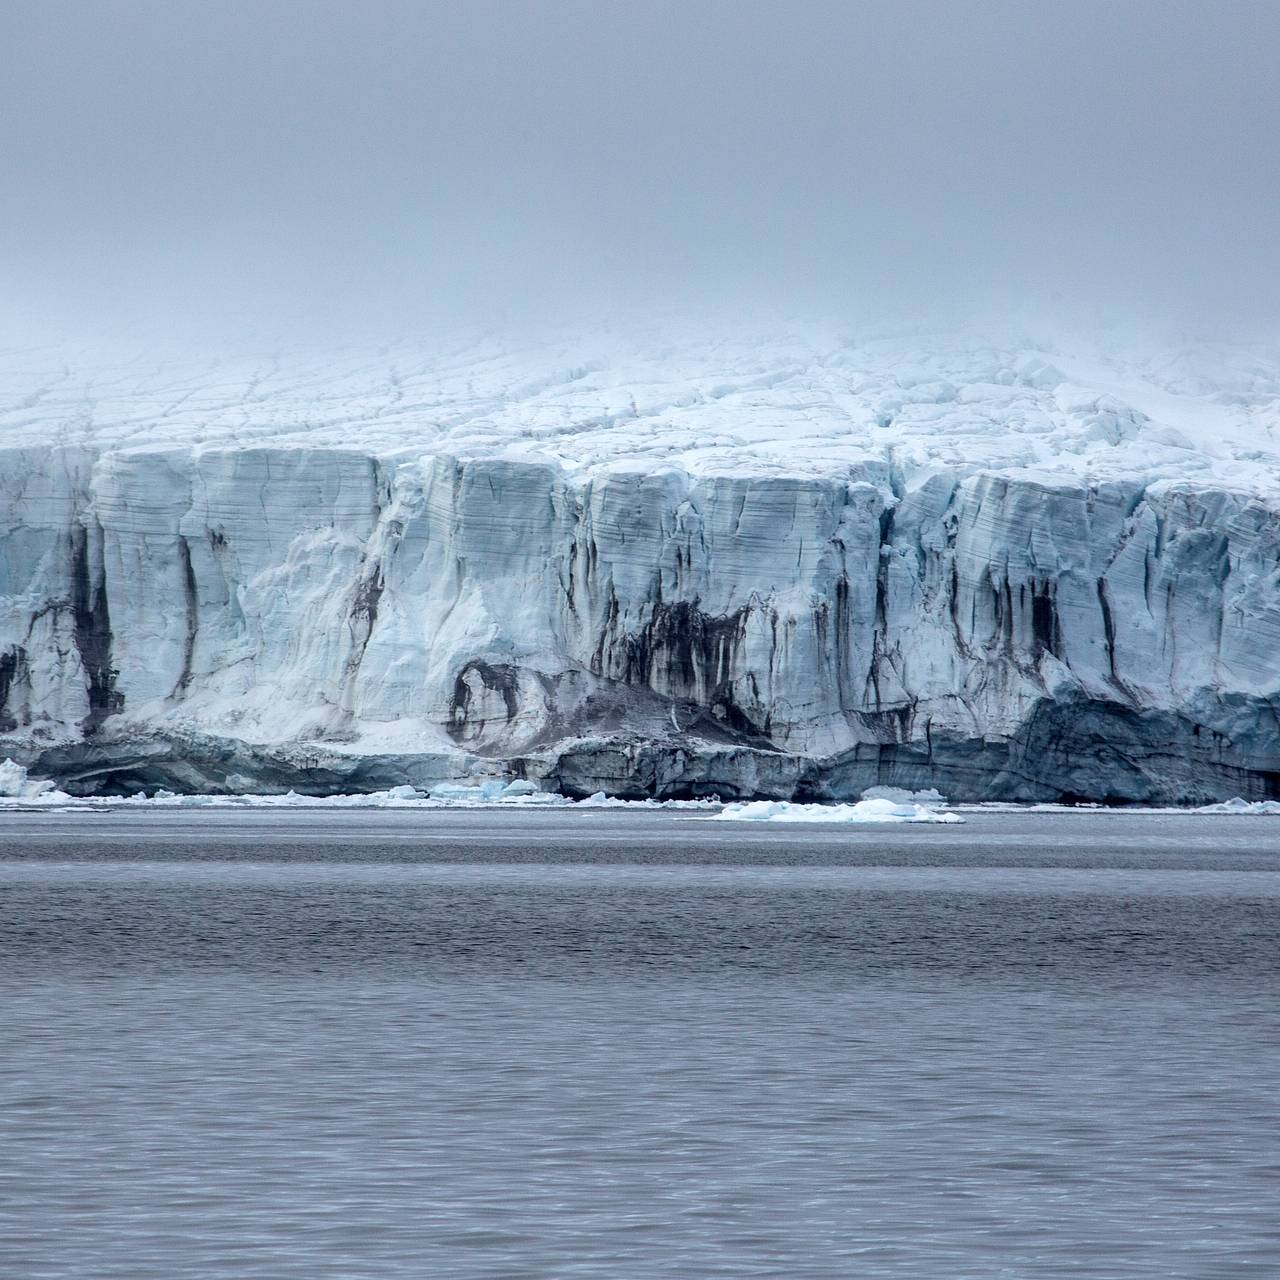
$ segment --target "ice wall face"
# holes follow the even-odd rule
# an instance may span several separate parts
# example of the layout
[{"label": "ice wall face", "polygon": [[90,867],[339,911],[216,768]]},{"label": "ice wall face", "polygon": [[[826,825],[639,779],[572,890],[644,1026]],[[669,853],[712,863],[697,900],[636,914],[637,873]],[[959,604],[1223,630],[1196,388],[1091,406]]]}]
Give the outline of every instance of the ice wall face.
[{"label": "ice wall face", "polygon": [[[58,762],[69,740],[90,742],[94,772],[152,739],[185,738],[198,774],[205,737],[273,745],[296,763],[299,743],[354,758],[400,755],[515,762],[567,785],[850,792],[875,781],[943,781],[954,794],[1199,799],[1229,791],[1268,796],[1280,783],[1277,656],[1280,652],[1280,520],[1257,499],[1181,486],[1055,486],[936,474],[894,496],[886,474],[841,481],[752,476],[694,479],[679,470],[611,473],[578,485],[550,465],[438,458],[391,467],[353,452],[256,450],[194,454],[136,452],[59,470],[54,452],[5,457],[8,501],[0,681],[4,734]],[[637,776],[614,756],[640,748],[650,753]]]},{"label": "ice wall face", "polygon": [[938,787],[957,799],[1086,797],[1178,802],[1280,795],[1280,507],[1271,497],[1204,475],[1127,476],[980,467],[883,451],[822,468],[691,467],[685,459],[624,458],[582,469],[530,452],[363,447],[353,443],[23,443],[0,456],[0,748],[81,789],[155,786],[322,789],[515,771],[567,790],[849,798],[874,783]]}]

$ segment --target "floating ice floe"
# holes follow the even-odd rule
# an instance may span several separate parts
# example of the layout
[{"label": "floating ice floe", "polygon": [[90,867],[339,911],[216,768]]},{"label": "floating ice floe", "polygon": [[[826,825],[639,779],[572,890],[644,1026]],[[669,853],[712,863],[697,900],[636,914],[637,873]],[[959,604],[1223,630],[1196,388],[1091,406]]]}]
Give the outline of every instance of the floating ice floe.
[{"label": "floating ice floe", "polygon": [[757,801],[727,805],[715,818],[723,820],[801,823],[872,824],[928,823],[953,824],[963,823],[964,819],[939,807],[942,797],[932,791],[930,801],[893,799],[878,795],[850,804],[806,804],[783,801]]},{"label": "floating ice floe", "polygon": [[305,795],[292,791],[271,795],[249,795],[178,794],[161,788],[150,795],[140,792],[130,797],[90,797],[73,800],[74,805],[94,807],[123,805],[168,808],[258,808],[281,809],[306,808],[414,808],[443,806],[426,798],[411,786],[405,785],[377,792],[320,796]]},{"label": "floating ice floe", "polygon": [[690,799],[686,800],[676,799],[658,800],[650,798],[639,800],[631,800],[610,796],[601,790],[574,804],[576,808],[664,809],[697,810],[719,809],[721,801],[717,798]]},{"label": "floating ice floe", "polygon": [[1239,796],[1224,802],[1197,807],[1193,812],[1200,814],[1215,814],[1280,816],[1280,801],[1246,801]]},{"label": "floating ice floe", "polygon": [[873,786],[862,791],[860,800],[865,801],[880,799],[886,800],[899,804],[915,804],[930,808],[946,808],[947,798],[934,788],[915,791],[889,786]]},{"label": "floating ice floe", "polygon": [[507,782],[500,779],[491,779],[475,784],[441,783],[431,787],[428,794],[431,800],[451,805],[506,804],[566,805],[573,803],[570,799],[557,793],[541,791],[534,783],[523,779]]}]

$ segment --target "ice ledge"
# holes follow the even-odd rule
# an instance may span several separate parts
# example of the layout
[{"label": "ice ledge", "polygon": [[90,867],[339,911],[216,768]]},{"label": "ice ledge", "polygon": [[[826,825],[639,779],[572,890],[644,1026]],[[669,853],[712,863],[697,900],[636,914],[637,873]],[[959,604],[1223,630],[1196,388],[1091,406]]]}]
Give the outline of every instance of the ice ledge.
[{"label": "ice ledge", "polygon": [[481,757],[461,751],[364,754],[321,744],[250,745],[237,740],[197,734],[130,733],[38,749],[17,747],[22,765],[70,793],[125,795],[162,788],[182,793],[330,795],[382,791],[407,785],[423,792],[449,784],[528,782],[534,789],[582,799],[598,794],[632,800],[718,798],[725,801],[856,802],[871,788],[888,787],[916,793],[935,788],[955,802],[1081,803],[1178,806],[1271,801],[1280,793],[1280,757],[1267,742],[1268,755],[1223,743],[1180,715],[1103,703],[1047,701],[1017,732],[997,742],[940,734],[927,744],[893,743],[863,744],[834,756],[818,757],[723,742],[667,741],[610,736],[576,737],[525,755]]},{"label": "ice ledge", "polygon": [[[407,784],[377,791],[314,795],[295,792],[173,792],[162,788],[125,795],[74,796],[57,788],[52,780],[32,778],[26,768],[9,759],[0,762],[0,811],[45,812],[99,811],[122,806],[155,810],[178,809],[366,809],[399,810],[475,809],[676,810],[721,821],[835,825],[961,824],[965,821],[936,790],[912,793],[897,788],[871,787],[854,803],[798,803],[774,800],[722,803],[718,797],[682,800],[626,800],[599,792],[581,799],[542,789],[526,779],[436,784],[425,792]],[[1237,796],[1229,801],[1195,807],[1126,807],[1125,813],[1280,817],[1280,801],[1246,801]],[[966,806],[973,812],[1117,813],[1099,805],[997,804]]]}]

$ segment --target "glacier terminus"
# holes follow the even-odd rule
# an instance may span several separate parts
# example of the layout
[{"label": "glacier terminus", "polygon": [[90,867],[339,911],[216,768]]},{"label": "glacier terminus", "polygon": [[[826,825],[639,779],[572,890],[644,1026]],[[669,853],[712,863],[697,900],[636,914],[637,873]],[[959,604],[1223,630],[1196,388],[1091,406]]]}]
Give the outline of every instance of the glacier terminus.
[{"label": "glacier terminus", "polygon": [[526,344],[487,334],[320,352],[167,357],[40,349],[4,352],[0,392],[0,752],[76,794],[118,794],[145,789],[324,792],[514,777],[564,794],[847,801],[871,786],[937,788],[953,799],[1185,804],[1280,797],[1280,355],[1274,349],[1216,346],[1146,348],[789,328],[736,335],[622,334],[606,327]]}]

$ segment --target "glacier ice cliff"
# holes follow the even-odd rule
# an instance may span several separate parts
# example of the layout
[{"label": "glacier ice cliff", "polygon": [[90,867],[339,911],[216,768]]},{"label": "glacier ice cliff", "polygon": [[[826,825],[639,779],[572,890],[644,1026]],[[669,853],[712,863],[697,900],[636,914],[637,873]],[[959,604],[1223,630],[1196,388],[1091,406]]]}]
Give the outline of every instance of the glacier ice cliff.
[{"label": "glacier ice cliff", "polygon": [[347,791],[511,775],[569,794],[852,800],[869,786],[936,787],[954,800],[1104,800],[1181,804],[1280,795],[1280,364],[1265,351],[1161,352],[1141,360],[954,341],[774,337],[764,340],[609,349],[605,341],[512,350],[484,344],[273,361],[79,365],[37,353],[10,358],[0,430],[0,751],[79,794],[146,789]]}]

